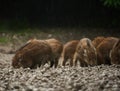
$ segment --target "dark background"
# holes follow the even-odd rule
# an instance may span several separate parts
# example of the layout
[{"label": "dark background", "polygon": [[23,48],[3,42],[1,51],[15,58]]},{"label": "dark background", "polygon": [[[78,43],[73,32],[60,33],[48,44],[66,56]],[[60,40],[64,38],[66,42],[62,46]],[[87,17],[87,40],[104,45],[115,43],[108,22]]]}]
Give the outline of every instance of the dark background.
[{"label": "dark background", "polygon": [[73,27],[79,26],[82,27],[96,27],[115,28],[119,28],[120,26],[120,9],[118,6],[117,8],[104,6],[103,4],[104,3],[99,0],[0,0],[0,26],[6,26],[10,28],[18,27],[70,27],[74,26]]}]

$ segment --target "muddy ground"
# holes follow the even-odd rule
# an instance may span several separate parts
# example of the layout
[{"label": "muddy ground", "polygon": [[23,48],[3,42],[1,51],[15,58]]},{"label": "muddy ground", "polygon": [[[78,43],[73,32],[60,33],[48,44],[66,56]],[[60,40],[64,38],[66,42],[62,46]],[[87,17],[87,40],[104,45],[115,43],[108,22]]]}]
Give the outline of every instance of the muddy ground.
[{"label": "muddy ground", "polygon": [[92,67],[70,67],[68,66],[64,67],[52,68],[47,68],[50,66],[47,64],[40,68],[34,69],[25,68],[27,69],[19,68],[21,69],[15,69],[11,66],[11,62],[12,58],[14,55],[14,51],[18,49],[21,46],[29,39],[33,38],[44,39],[51,38],[53,37],[58,39],[63,42],[63,44],[70,40],[75,39],[80,39],[84,37],[88,37],[88,38],[92,39],[97,36],[109,36],[120,37],[120,33],[119,30],[113,30],[107,29],[109,30],[103,29],[48,29],[44,29],[40,32],[31,32],[29,31],[25,33],[6,33],[2,32],[0,33],[0,37],[5,37],[9,39],[10,40],[6,42],[8,43],[0,43],[0,91],[120,91],[120,66],[118,65],[113,65],[107,66],[109,65],[103,65]]}]

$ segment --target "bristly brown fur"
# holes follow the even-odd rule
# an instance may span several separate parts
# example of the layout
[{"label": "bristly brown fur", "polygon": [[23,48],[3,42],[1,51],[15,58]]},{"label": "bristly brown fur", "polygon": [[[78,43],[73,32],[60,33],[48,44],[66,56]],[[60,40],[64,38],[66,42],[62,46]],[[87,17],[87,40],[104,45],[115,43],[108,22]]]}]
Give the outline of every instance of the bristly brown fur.
[{"label": "bristly brown fur", "polygon": [[87,38],[84,38],[80,40],[77,46],[76,51],[74,55],[74,59],[73,62],[76,67],[78,59],[80,63],[80,67],[81,65],[82,67],[85,66],[95,66],[97,61],[96,49],[95,48],[93,45],[91,40]]},{"label": "bristly brown fur", "polygon": [[48,44],[51,46],[54,57],[54,62],[55,60],[54,64],[55,62],[55,68],[58,66],[59,60],[60,57],[63,49],[63,45],[59,40],[53,38],[51,39],[44,40],[49,43]]},{"label": "bristly brown fur", "polygon": [[118,64],[116,65],[120,64],[120,38],[114,45],[110,53],[111,64]]},{"label": "bristly brown fur", "polygon": [[95,37],[92,42],[92,43],[95,47],[96,49],[97,47],[105,38],[106,37],[101,36],[97,36],[99,37]]},{"label": "bristly brown fur", "polygon": [[53,55],[52,50],[48,43],[44,41],[40,40],[42,41],[37,42],[39,41],[33,41],[29,42],[24,46],[23,46],[18,50],[17,51],[14,57],[13,56],[12,65],[14,68],[24,67],[23,68],[29,67],[30,68],[35,68],[37,65],[40,66],[48,62],[49,60],[51,64],[50,66],[52,67],[54,63],[53,60]]},{"label": "bristly brown fur", "polygon": [[72,40],[68,42],[67,42],[64,46],[63,50],[62,55],[63,60],[62,65],[65,66],[67,61],[68,61],[69,58],[70,60],[70,66],[73,66],[73,59],[76,48],[77,44],[78,44],[79,40]]},{"label": "bristly brown fur", "polygon": [[116,43],[117,40],[118,42],[118,38],[112,37],[108,37],[106,38],[98,45],[96,49],[97,49],[97,59],[98,65],[102,64],[106,64],[110,65],[111,64],[109,55],[110,53],[110,51],[115,43]]}]

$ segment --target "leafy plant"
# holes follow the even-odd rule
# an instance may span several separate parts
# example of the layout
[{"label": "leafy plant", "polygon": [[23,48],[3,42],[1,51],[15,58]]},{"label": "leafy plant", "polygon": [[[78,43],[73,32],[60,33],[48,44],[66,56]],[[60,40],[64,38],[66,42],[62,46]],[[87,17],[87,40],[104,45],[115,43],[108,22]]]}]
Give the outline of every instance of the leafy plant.
[{"label": "leafy plant", "polygon": [[101,0],[104,4],[105,6],[112,7],[120,7],[120,0]]}]

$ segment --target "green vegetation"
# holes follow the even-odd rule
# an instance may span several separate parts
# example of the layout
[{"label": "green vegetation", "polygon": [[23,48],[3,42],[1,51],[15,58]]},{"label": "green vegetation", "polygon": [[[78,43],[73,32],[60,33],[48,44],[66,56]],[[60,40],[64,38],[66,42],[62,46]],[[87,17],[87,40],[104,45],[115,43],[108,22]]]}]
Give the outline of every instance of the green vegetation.
[{"label": "green vegetation", "polygon": [[120,7],[120,0],[100,0],[103,1],[105,6],[112,7],[118,7],[116,8]]},{"label": "green vegetation", "polygon": [[0,37],[0,43],[6,43],[10,40],[8,38],[4,37]]}]

